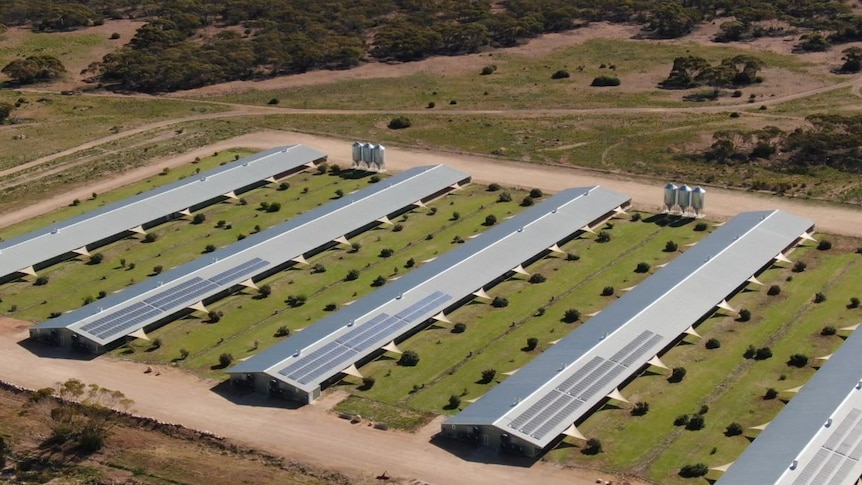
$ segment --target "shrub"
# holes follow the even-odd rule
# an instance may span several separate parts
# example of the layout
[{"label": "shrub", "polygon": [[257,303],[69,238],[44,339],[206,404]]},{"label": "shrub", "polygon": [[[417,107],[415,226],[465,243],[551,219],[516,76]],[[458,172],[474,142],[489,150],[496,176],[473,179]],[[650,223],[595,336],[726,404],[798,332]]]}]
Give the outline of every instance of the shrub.
[{"label": "shrub", "polygon": [[345,281],[352,281],[358,279],[360,273],[357,269],[353,269],[349,271],[345,277]]},{"label": "shrub", "polygon": [[597,236],[596,241],[600,243],[606,243],[610,241],[611,241],[611,236],[609,232],[604,230],[603,230],[599,232]]},{"label": "shrub", "polygon": [[218,323],[222,317],[222,313],[220,312],[215,311],[211,311],[209,312],[208,313],[208,322],[211,323]]},{"label": "shrub", "polygon": [[615,291],[613,286],[605,286],[602,291],[601,294],[603,296],[609,296],[613,295]]},{"label": "shrub", "polygon": [[860,299],[857,297],[851,297],[850,300],[849,305],[848,303],[847,308],[854,309],[859,307],[860,305]]},{"label": "shrub", "polygon": [[102,253],[96,253],[92,255],[91,255],[89,259],[89,264],[96,265],[100,264],[104,259],[104,257]]},{"label": "shrub", "polygon": [[704,222],[698,222],[694,227],[694,231],[696,231],[700,232],[705,231],[708,227],[706,223]]},{"label": "shrub", "polygon": [[824,326],[820,333],[823,336],[831,336],[836,334],[837,333],[837,329],[833,326],[826,326],[825,328]]},{"label": "shrub", "polygon": [[381,275],[380,275],[375,278],[371,284],[372,287],[381,287],[385,285],[387,281],[386,278]]},{"label": "shrub", "polygon": [[651,268],[649,264],[645,262],[641,262],[637,264],[635,271],[637,273],[647,273],[650,269]]},{"label": "shrub", "polygon": [[682,467],[678,473],[681,477],[686,478],[694,478],[704,476],[710,471],[707,465],[702,463],[697,463],[695,464],[689,464]]},{"label": "shrub", "polygon": [[491,304],[493,307],[498,308],[502,308],[508,306],[509,303],[507,299],[503,297],[498,296],[493,299],[493,300]]},{"label": "shrub", "polygon": [[289,189],[290,185],[288,182],[281,182],[278,186],[277,190],[280,191],[285,191]]},{"label": "shrub", "polygon": [[288,327],[283,325],[279,327],[275,333],[275,337],[285,337],[290,335],[290,331]]},{"label": "shrub", "polygon": [[285,301],[286,304],[292,308],[296,308],[301,306],[305,304],[308,298],[304,295],[300,294],[298,295],[290,295]]},{"label": "shrub", "polygon": [[163,270],[163,266],[161,265],[156,265],[155,267],[154,265],[152,272],[156,275],[160,274]]},{"label": "shrub", "polygon": [[403,224],[399,223],[397,223],[393,225],[392,232],[401,232],[404,228]]},{"label": "shrub", "polygon": [[337,304],[333,303],[329,303],[325,305],[324,310],[324,311],[331,312],[336,310],[337,308]]},{"label": "shrub", "polygon": [[220,367],[224,368],[229,366],[233,362],[233,358],[232,354],[228,353],[222,353],[219,357],[219,363]]},{"label": "shrub", "polygon": [[751,313],[749,310],[745,309],[741,309],[739,312],[739,316],[738,316],[737,320],[741,322],[745,322],[750,321],[751,317]]},{"label": "shrub", "polygon": [[415,265],[415,260],[414,258],[410,258],[405,263],[403,267],[408,269],[414,267]]},{"label": "shrub", "polygon": [[531,275],[529,279],[529,283],[535,284],[542,283],[546,281],[546,277],[540,273],[535,273]]},{"label": "shrub", "polygon": [[532,197],[526,196],[522,201],[520,205],[523,207],[529,207],[533,205],[534,205],[534,201]]},{"label": "shrub", "polygon": [[820,303],[824,302],[828,299],[827,298],[825,294],[821,292],[819,292],[815,294],[814,299],[813,298],[814,303]]},{"label": "shrub", "polygon": [[341,199],[344,195],[344,191],[341,189],[337,189],[335,192],[336,199],[337,198]]},{"label": "shrub", "polygon": [[688,424],[689,420],[690,419],[688,415],[678,415],[674,420],[673,424],[676,426],[685,426]]},{"label": "shrub", "polygon": [[755,360],[765,360],[771,358],[773,354],[769,347],[761,347],[756,350],[754,357]]},{"label": "shrub", "polygon": [[97,298],[100,299],[104,298],[107,296],[107,292],[104,290],[100,290],[98,293]]},{"label": "shrub", "polygon": [[717,349],[721,347],[721,344],[719,340],[715,338],[711,338],[705,342],[705,348],[710,349]]},{"label": "shrub", "polygon": [[702,404],[698,412],[699,415],[703,415],[707,414],[709,410],[709,406],[705,404],[703,406]]},{"label": "shrub", "polygon": [[580,256],[574,253],[567,253],[566,256],[566,260],[569,261],[576,261],[580,260]]},{"label": "shrub", "polygon": [[757,350],[753,345],[749,345],[743,355],[744,359],[753,359],[756,354]]},{"label": "shrub", "polygon": [[551,75],[551,79],[565,79],[570,77],[570,75],[568,71],[564,70],[558,70]]},{"label": "shrub", "polygon": [[407,350],[402,354],[397,363],[398,365],[410,367],[417,365],[420,359],[419,354],[412,350]]},{"label": "shrub", "polygon": [[633,222],[637,222],[641,220],[642,218],[642,216],[640,212],[636,212],[631,215],[630,220]]},{"label": "shrub", "polygon": [[505,202],[511,202],[512,198],[511,193],[507,191],[504,191],[499,194],[497,201],[502,203]]},{"label": "shrub", "polygon": [[272,289],[270,285],[266,284],[258,288],[258,296],[259,294],[261,298],[266,298],[270,296],[272,292]]},{"label": "shrub", "polygon": [[776,389],[772,388],[768,388],[764,395],[764,399],[767,400],[775,399],[778,395],[778,391]]},{"label": "shrub", "polygon": [[671,376],[668,379],[669,382],[674,383],[678,383],[682,381],[686,375],[687,371],[684,367],[673,367]]},{"label": "shrub", "polygon": [[115,32],[110,35],[109,39],[114,40],[116,40],[120,38],[121,36],[119,33]]},{"label": "shrub", "polygon": [[429,101],[426,106],[427,109],[432,109],[436,107],[436,103],[433,101]]},{"label": "shrub", "polygon": [[312,266],[311,272],[314,274],[325,273],[326,271],[326,266],[321,263],[317,263]]},{"label": "shrub", "polygon": [[394,254],[394,250],[390,248],[382,248],[379,254],[379,257],[383,258],[387,258],[392,256]]},{"label": "shrub", "polygon": [[591,438],[587,440],[585,448],[583,448],[582,453],[586,455],[596,455],[602,452],[603,448],[602,444],[600,440],[596,438]]},{"label": "shrub", "polygon": [[629,413],[633,416],[642,416],[647,414],[649,410],[649,402],[636,402],[633,408]]},{"label": "shrub", "polygon": [[581,314],[579,310],[575,309],[568,309],[564,312],[564,316],[563,318],[564,322],[569,323],[573,323],[581,319]]},{"label": "shrub", "polygon": [[665,244],[665,248],[664,251],[667,252],[676,252],[678,249],[678,245],[675,241],[670,240]]},{"label": "shrub", "polygon": [[794,265],[792,269],[793,272],[798,273],[804,272],[807,267],[807,264],[802,261],[797,261]]},{"label": "shrub", "polygon": [[724,434],[729,437],[734,436],[740,435],[744,432],[742,427],[739,423],[733,422],[727,426]]},{"label": "shrub", "polygon": [[705,424],[705,420],[703,416],[704,415],[696,414],[690,417],[688,422],[685,427],[688,430],[694,431],[699,430],[704,428]]},{"label": "shrub", "polygon": [[499,191],[501,188],[500,184],[496,183],[492,183],[488,185],[487,190],[487,191],[492,192]]},{"label": "shrub", "polygon": [[497,69],[496,65],[488,65],[483,67],[480,73],[480,75],[489,75],[493,74],[496,70]]},{"label": "shrub", "polygon": [[411,120],[404,116],[399,116],[390,120],[388,127],[390,129],[396,130],[409,128],[412,124]]},{"label": "shrub", "polygon": [[182,347],[179,351],[180,359],[182,360],[186,359],[189,355],[190,353],[187,349],[183,348]]},{"label": "shrub", "polygon": [[622,83],[619,78],[612,76],[598,76],[591,81],[591,86],[596,87],[609,87],[618,86]]},{"label": "shrub", "polygon": [[817,249],[820,250],[828,250],[832,248],[832,244],[830,240],[823,239],[818,242]]},{"label": "shrub", "polygon": [[774,284],[769,287],[767,291],[767,295],[772,296],[780,295],[781,289],[778,285],[774,285]]},{"label": "shrub", "polygon": [[538,345],[539,341],[538,338],[532,337],[531,337],[527,339],[525,349],[528,351],[532,351],[536,349]]},{"label": "shrub", "polygon": [[269,105],[276,105],[280,102],[278,98],[272,98],[266,103]]},{"label": "shrub", "polygon": [[34,286],[43,286],[47,284],[49,280],[50,279],[46,276],[40,276],[35,279],[34,283]]},{"label": "shrub", "polygon": [[461,400],[459,396],[452,394],[449,398],[447,408],[450,409],[455,409],[459,408],[461,404]]},{"label": "shrub", "polygon": [[204,253],[210,253],[215,251],[216,249],[215,245],[211,244],[209,244],[205,246]]},{"label": "shrub", "polygon": [[497,223],[497,219],[495,215],[491,214],[485,217],[484,225],[487,226],[492,226],[496,224]]},{"label": "shrub", "polygon": [[455,323],[451,331],[452,333],[456,333],[457,334],[462,333],[466,331],[467,327],[464,323]]},{"label": "shrub", "polygon": [[358,242],[353,242],[352,244],[351,242],[351,247],[350,251],[353,253],[357,253],[361,248],[362,247],[360,243]]},{"label": "shrub", "polygon": [[83,305],[87,305],[92,303],[95,301],[95,297],[94,297],[91,295],[87,295],[87,296],[83,298]]},{"label": "shrub", "polygon": [[197,213],[193,216],[192,223],[193,224],[197,224],[195,225],[205,222],[206,218],[205,214],[201,213]]},{"label": "shrub", "polygon": [[376,382],[376,381],[375,377],[367,376],[362,378],[362,385],[360,389],[363,390],[369,390],[373,387]]},{"label": "shrub", "polygon": [[450,218],[451,221],[455,221],[459,220],[461,216],[459,212],[458,211],[454,211],[456,212],[453,212],[451,217]]},{"label": "shrub", "polygon": [[798,353],[791,355],[786,365],[793,366],[798,368],[802,368],[807,365],[809,360],[808,356],[803,354]]},{"label": "shrub", "polygon": [[544,195],[542,190],[538,188],[534,188],[530,190],[529,196],[534,199],[536,199],[540,198]]},{"label": "shrub", "polygon": [[380,182],[381,178],[379,175],[372,175],[369,179],[369,183],[376,183]]},{"label": "shrub", "polygon": [[489,368],[482,371],[481,375],[481,379],[480,382],[484,384],[490,383],[495,377],[496,375],[496,370],[494,369]]}]

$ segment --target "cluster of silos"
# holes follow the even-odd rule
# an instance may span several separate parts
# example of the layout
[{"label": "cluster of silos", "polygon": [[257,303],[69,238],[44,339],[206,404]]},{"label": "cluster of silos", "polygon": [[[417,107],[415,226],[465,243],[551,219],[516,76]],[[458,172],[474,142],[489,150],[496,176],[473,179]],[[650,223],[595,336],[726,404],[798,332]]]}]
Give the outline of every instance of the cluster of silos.
[{"label": "cluster of silos", "polygon": [[706,190],[699,186],[693,189],[685,184],[678,186],[672,183],[668,183],[664,189],[664,199],[663,212],[685,216],[701,217],[704,215]]},{"label": "cluster of silos", "polygon": [[353,143],[352,150],[353,168],[357,168],[378,171],[385,171],[385,147],[380,144],[375,145],[370,143],[357,141]]}]

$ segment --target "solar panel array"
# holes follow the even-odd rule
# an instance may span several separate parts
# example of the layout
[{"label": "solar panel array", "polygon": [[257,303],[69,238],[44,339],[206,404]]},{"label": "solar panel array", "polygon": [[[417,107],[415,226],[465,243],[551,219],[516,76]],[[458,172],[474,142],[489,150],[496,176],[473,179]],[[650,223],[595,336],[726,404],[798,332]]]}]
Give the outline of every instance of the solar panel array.
[{"label": "solar panel array", "polygon": [[414,322],[431,318],[431,313],[453,298],[452,296],[437,290],[431,294],[415,302],[394,316],[384,313],[380,313],[365,322],[358,324],[352,322],[347,325],[352,328],[331,342],[307,354],[299,356],[287,366],[278,371],[279,374],[302,384],[312,383],[327,375],[331,376],[353,363],[371,348],[378,348],[378,344],[400,334]]},{"label": "solar panel array", "polygon": [[575,411],[595,397],[598,392],[612,384],[622,374],[627,371],[631,372],[631,366],[645,364],[645,357],[654,354],[663,337],[650,331],[644,331],[607,359],[596,355],[558,385],[543,395],[533,404],[514,416],[508,427],[540,440],[564,422],[573,421],[571,417]]},{"label": "solar panel array", "polygon": [[811,460],[802,469],[799,475],[792,483],[796,485],[815,485],[831,483],[852,483],[857,477],[848,475],[857,464],[862,456],[862,414],[862,410],[854,407],[838,424],[827,440]]},{"label": "solar panel array", "polygon": [[197,277],[192,278],[180,284],[159,292],[141,301],[107,314],[81,327],[78,332],[85,332],[99,339],[105,339],[112,336],[120,335],[139,324],[162,314],[166,314],[171,310],[185,307],[221,290],[226,283],[252,275],[259,269],[267,266],[269,262],[256,257],[231,268],[208,279]]}]

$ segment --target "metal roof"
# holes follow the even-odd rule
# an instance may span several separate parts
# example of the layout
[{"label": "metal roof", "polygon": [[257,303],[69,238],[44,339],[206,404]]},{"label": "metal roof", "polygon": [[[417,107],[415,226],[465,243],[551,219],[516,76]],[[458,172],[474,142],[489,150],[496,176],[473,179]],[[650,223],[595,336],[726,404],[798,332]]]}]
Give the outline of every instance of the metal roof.
[{"label": "metal roof", "polygon": [[37,325],[35,329],[69,329],[101,345],[105,345],[259,274],[300,256],[340,237],[468,178],[466,173],[442,165],[413,168],[298,216],[284,223],[268,229],[98,301]]},{"label": "metal roof", "polygon": [[628,197],[600,187],[566,189],[487,231],[345,308],[230,369],[229,373],[245,373],[262,372],[307,392],[311,392],[324,382],[464,298],[581,229],[629,201]]},{"label": "metal roof", "polygon": [[134,196],[119,202],[107,205],[76,217],[47,226],[27,234],[0,243],[0,276],[8,275],[55,257],[60,256],[155,220],[240,189],[278,174],[325,158],[326,154],[302,145],[293,145],[264,151],[226,164],[214,169]]},{"label": "metal roof", "polygon": [[732,465],[717,482],[722,485],[767,485],[771,484],[802,485],[855,484],[862,471],[862,360],[858,357],[862,346],[862,332],[854,332],[809,381]]},{"label": "metal roof", "polygon": [[450,418],[442,425],[492,425],[542,449],[603,399],[627,378],[730,294],[813,226],[811,221],[779,211],[741,213],[610,305],[456,416]]}]

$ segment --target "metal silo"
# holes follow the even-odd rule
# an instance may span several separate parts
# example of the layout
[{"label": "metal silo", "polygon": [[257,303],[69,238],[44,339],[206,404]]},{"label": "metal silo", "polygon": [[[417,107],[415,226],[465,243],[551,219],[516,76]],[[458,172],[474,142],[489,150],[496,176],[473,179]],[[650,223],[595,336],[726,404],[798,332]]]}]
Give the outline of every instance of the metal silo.
[{"label": "metal silo", "polygon": [[385,147],[379,143],[373,150],[373,161],[377,169],[377,170],[381,171],[385,169]]},{"label": "metal silo", "polygon": [[362,160],[362,148],[363,144],[357,141],[353,143],[352,148],[352,157],[354,165],[358,165]]},{"label": "metal silo", "polygon": [[678,187],[672,183],[668,183],[664,189],[664,210],[668,212],[672,211],[677,202],[677,191]]},{"label": "metal silo", "polygon": [[684,214],[690,212],[691,208],[692,190],[690,187],[684,184],[677,189],[677,202],[680,208],[680,211]]},{"label": "metal silo", "polygon": [[372,152],[374,145],[370,143],[363,143],[362,148],[361,161],[369,164],[373,162],[373,157]]},{"label": "metal silo", "polygon": [[691,206],[697,216],[702,215],[705,207],[705,200],[706,190],[699,186],[693,189],[691,197]]}]

